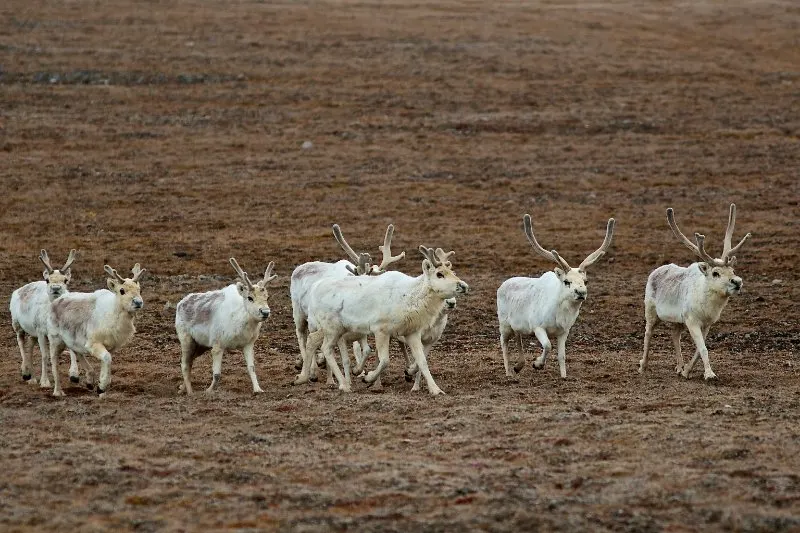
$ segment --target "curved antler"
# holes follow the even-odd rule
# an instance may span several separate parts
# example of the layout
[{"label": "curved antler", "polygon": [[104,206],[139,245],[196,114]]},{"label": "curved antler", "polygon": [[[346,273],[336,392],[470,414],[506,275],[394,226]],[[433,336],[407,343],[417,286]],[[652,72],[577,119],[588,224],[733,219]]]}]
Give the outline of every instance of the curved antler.
[{"label": "curved antler", "polygon": [[246,286],[250,289],[254,286],[250,280],[248,275],[239,265],[235,258],[231,257],[229,261],[232,266],[237,273],[241,280],[245,282]]},{"label": "curved antler", "polygon": [[567,262],[554,250],[547,252],[538,242],[533,234],[531,217],[528,213],[523,216],[524,228],[525,234],[534,250],[538,254],[554,262],[566,271],[572,270]]},{"label": "curved antler", "polygon": [[111,276],[115,278],[116,278],[116,280],[120,282],[124,282],[126,280],[121,276],[119,275],[115,269],[114,269],[109,265],[104,265],[104,271]]},{"label": "curved antler", "polygon": [[695,233],[696,244],[694,244],[680,231],[675,221],[673,208],[667,208],[667,220],[675,236],[686,246],[691,250],[705,262],[714,266],[724,266],[733,264],[735,261],[734,253],[751,237],[750,233],[746,234],[736,247],[731,247],[731,241],[735,224],[735,204],[731,204],[730,209],[728,225],[724,240],[722,257],[718,259],[714,258],[704,250],[704,244],[705,236],[699,233]]},{"label": "curved antler", "polygon": [[667,221],[675,237],[694,253],[704,261],[712,263],[716,262],[704,250],[701,252],[700,247],[703,243],[705,236],[695,233],[696,244],[690,240],[681,232],[676,223],[673,208],[667,208]]},{"label": "curved antler", "polygon": [[585,258],[578,268],[582,271],[596,262],[606,253],[611,244],[612,239],[615,226],[615,219],[613,218],[608,219],[606,234],[604,240],[600,248]]},{"label": "curved antler", "polygon": [[454,251],[446,252],[441,248],[437,248],[435,251],[436,256],[441,262],[443,264],[449,268],[453,265],[448,259],[456,253]]},{"label": "curved antler", "polygon": [[132,270],[133,276],[132,281],[137,282],[142,275],[146,270],[142,268],[141,267],[139,263],[137,263],[133,266]]},{"label": "curved antler", "polygon": [[54,270],[52,267],[47,253],[43,248],[40,252],[40,254],[39,258],[44,265],[48,273],[48,274],[52,274]]},{"label": "curved antler", "polygon": [[435,267],[442,266],[442,262],[437,257],[435,252],[433,248],[429,248],[423,245],[419,245],[419,250],[431,264]]},{"label": "curved antler", "polygon": [[371,272],[375,267],[371,265],[371,256],[366,253],[360,253],[359,256],[356,267],[349,265],[345,265],[345,268],[352,274],[358,276],[367,274]]},{"label": "curved antler", "polygon": [[394,225],[389,224],[385,235],[384,244],[378,247],[382,254],[382,260],[379,266],[372,266],[372,273],[383,273],[389,265],[402,259],[406,256],[404,251],[396,256],[391,256],[391,243],[394,231]]},{"label": "curved antler", "polygon": [[350,258],[350,259],[354,264],[358,264],[360,258],[358,254],[351,248],[344,238],[340,228],[338,224],[334,224],[332,228],[334,236],[337,241]]},{"label": "curved antler", "polygon": [[270,262],[267,267],[265,271],[264,276],[261,283],[265,284],[273,280],[278,276],[272,273],[274,268],[274,262]]},{"label": "curved antler", "polygon": [[724,266],[725,262],[721,260],[716,259],[706,252],[704,248],[704,244],[705,236],[699,233],[695,233],[695,239],[699,257],[705,262],[711,265],[718,266]]},{"label": "curved antler", "polygon": [[64,272],[68,270],[74,261],[75,259],[76,254],[76,250],[75,249],[71,249],[68,257],[67,260],[61,268],[61,271]]},{"label": "curved antler", "polygon": [[739,243],[734,247],[732,247],[732,239],[735,225],[736,207],[734,203],[730,204],[729,219],[724,240],[723,249],[722,260],[728,263],[732,263],[735,259],[733,254],[738,251],[745,241],[751,237],[751,233],[747,233]]}]

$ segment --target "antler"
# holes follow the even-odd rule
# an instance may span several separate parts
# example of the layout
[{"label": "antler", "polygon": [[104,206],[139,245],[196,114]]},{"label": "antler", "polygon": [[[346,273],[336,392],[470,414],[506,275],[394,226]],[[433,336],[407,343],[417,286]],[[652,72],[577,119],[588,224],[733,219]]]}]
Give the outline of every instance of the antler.
[{"label": "antler", "polygon": [[736,210],[736,206],[732,203],[730,207],[728,224],[724,240],[722,259],[728,263],[729,263],[735,260],[733,254],[743,245],[745,241],[751,237],[751,233],[747,233],[736,247],[731,248],[733,234],[735,225]]},{"label": "antler", "polygon": [[524,230],[527,237],[535,252],[544,257],[558,264],[564,271],[569,271],[571,268],[565,260],[554,250],[548,252],[539,244],[534,235],[532,229],[532,222],[529,214],[525,214],[523,218],[524,226]]},{"label": "antler", "polygon": [[437,256],[433,248],[429,248],[423,245],[419,245],[419,250],[432,265],[436,267],[442,266],[442,263]]},{"label": "antler", "polygon": [[124,283],[125,279],[117,273],[117,271],[110,266],[108,265],[104,265],[104,270],[111,276],[112,276],[118,280],[119,281]]},{"label": "antler", "polygon": [[141,267],[139,263],[137,263],[133,266],[132,270],[133,276],[132,281],[137,282],[141,276],[146,270],[142,268]]},{"label": "antler", "polygon": [[372,273],[383,273],[389,265],[402,259],[406,256],[404,251],[396,256],[391,256],[391,243],[394,231],[394,225],[389,224],[385,235],[384,244],[378,247],[382,254],[382,260],[380,266],[372,266]]},{"label": "antler", "polygon": [[68,257],[67,260],[61,268],[61,271],[64,272],[68,270],[75,259],[76,251],[75,249],[71,249]]},{"label": "antler", "polygon": [[53,273],[54,269],[52,268],[47,252],[43,248],[40,252],[40,256],[39,257],[42,262],[44,265],[48,273],[49,274]]},{"label": "antler", "polygon": [[676,238],[703,260],[707,262],[710,258],[712,264],[714,261],[704,250],[701,252],[700,247],[703,243],[705,237],[695,232],[695,237],[697,244],[693,243],[680,231],[675,220],[673,207],[667,208],[667,219],[671,229]]},{"label": "antler", "polygon": [[615,219],[611,217],[608,221],[605,239],[600,248],[588,256],[579,266],[579,270],[583,271],[588,267],[592,265],[600,259],[606,252],[610,246],[613,237],[613,233],[615,225]]},{"label": "antler", "polygon": [[435,252],[436,256],[441,262],[443,264],[448,267],[448,268],[452,266],[451,262],[449,260],[450,257],[456,253],[454,251],[446,252],[441,248],[437,248]]},{"label": "antler", "polygon": [[247,285],[248,289],[252,289],[253,285],[249,278],[248,274],[244,271],[242,269],[239,265],[235,258],[232,257],[228,260],[241,279]]},{"label": "antler", "polygon": [[270,262],[266,268],[262,282],[265,284],[271,281],[277,277],[277,275],[272,274],[274,267],[274,262]]},{"label": "antler", "polygon": [[337,241],[350,258],[354,264],[358,264],[360,259],[359,254],[356,253],[345,240],[338,224],[334,224],[332,228],[334,236]]},{"label": "antler", "polygon": [[667,208],[667,220],[674,234],[680,241],[697,255],[705,262],[714,266],[724,266],[732,264],[735,260],[733,255],[744,243],[751,235],[750,233],[746,234],[736,247],[731,248],[731,242],[733,231],[735,224],[735,204],[731,204],[728,225],[724,240],[724,247],[722,257],[718,259],[712,257],[704,250],[704,244],[705,236],[699,233],[695,233],[696,244],[694,244],[680,231],[675,221],[673,208]]}]

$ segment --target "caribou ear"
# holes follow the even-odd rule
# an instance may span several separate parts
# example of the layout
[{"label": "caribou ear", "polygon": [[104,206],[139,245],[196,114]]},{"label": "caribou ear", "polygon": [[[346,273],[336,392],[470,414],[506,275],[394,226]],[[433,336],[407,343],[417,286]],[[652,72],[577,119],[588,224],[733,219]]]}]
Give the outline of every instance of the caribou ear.
[{"label": "caribou ear", "polygon": [[422,263],[423,272],[428,273],[432,272],[435,268],[431,262],[427,259],[424,259]]},{"label": "caribou ear", "polygon": [[110,291],[115,292],[116,292],[117,286],[117,282],[114,280],[108,277],[107,282],[107,286]]},{"label": "caribou ear", "polygon": [[705,262],[699,262],[698,265],[698,267],[700,270],[704,275],[707,274],[707,273],[709,269],[709,265]]},{"label": "caribou ear", "polygon": [[240,295],[244,295],[245,291],[245,288],[243,283],[241,282],[236,282],[236,287]]},{"label": "caribou ear", "polygon": [[563,270],[559,267],[555,267],[554,270],[559,279],[559,280],[563,281],[566,275],[565,271]]}]

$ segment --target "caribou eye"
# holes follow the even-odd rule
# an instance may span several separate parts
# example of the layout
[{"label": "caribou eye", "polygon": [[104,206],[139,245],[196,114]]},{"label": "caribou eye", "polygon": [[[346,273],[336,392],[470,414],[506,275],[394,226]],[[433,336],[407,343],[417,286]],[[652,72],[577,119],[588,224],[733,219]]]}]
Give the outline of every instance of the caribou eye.
[{"label": "caribou eye", "polygon": [[251,296],[249,296],[248,299],[251,303],[252,302],[254,301],[254,298]]},{"label": "caribou eye", "polygon": [[443,278],[445,277],[443,273],[441,272],[437,272],[437,277],[439,278]]},{"label": "caribou eye", "polygon": [[719,272],[715,271],[712,274],[713,277],[718,277],[720,276]]},{"label": "caribou eye", "polygon": [[566,287],[570,287],[571,286],[571,282],[567,280],[564,280],[564,284]]},{"label": "caribou eye", "polygon": [[119,291],[120,295],[124,295],[125,294],[125,290],[122,288],[121,287]]}]

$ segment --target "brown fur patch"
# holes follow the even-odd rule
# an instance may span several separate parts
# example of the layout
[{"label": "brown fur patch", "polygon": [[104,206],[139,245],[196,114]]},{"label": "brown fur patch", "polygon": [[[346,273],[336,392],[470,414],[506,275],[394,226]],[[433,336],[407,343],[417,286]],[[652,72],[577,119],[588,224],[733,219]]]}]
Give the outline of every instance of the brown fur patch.
[{"label": "brown fur patch", "polygon": [[295,270],[292,275],[292,278],[298,280],[302,279],[306,277],[319,275],[321,273],[325,270],[325,267],[317,264],[310,264],[308,265],[302,265]]},{"label": "brown fur patch", "polygon": [[34,295],[36,291],[36,285],[31,283],[24,286],[20,288],[19,293],[20,303],[23,304],[27,303]]},{"label": "brown fur patch", "polygon": [[204,293],[192,294],[186,297],[181,304],[179,311],[187,321],[195,323],[208,323],[211,319],[214,308],[220,304],[225,297],[217,291],[212,293]]},{"label": "brown fur patch", "polygon": [[52,305],[52,311],[54,320],[58,326],[66,329],[76,337],[81,331],[85,331],[87,323],[91,317],[94,307],[94,300],[73,300],[63,297],[54,301]]},{"label": "brown fur patch", "polygon": [[660,294],[667,295],[669,299],[677,298],[676,294],[679,289],[681,280],[686,275],[687,271],[674,271],[666,269],[662,270],[656,270],[653,274],[650,280],[650,284],[654,295]]}]

